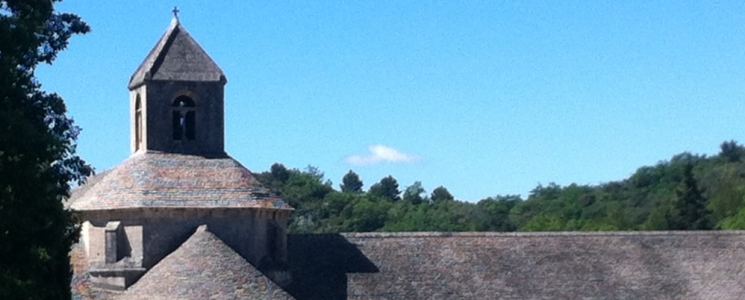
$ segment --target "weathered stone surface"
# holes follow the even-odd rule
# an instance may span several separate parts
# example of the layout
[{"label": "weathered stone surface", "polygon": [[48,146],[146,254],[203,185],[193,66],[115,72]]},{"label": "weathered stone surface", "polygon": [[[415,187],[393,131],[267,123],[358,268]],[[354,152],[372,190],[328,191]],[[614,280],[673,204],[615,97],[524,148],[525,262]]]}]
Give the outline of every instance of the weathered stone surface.
[{"label": "weathered stone surface", "polygon": [[[741,282],[745,279],[745,232],[707,232],[518,233],[355,233],[332,236],[290,235],[288,239],[289,257],[293,272],[293,285],[287,289],[298,299],[743,299],[745,287]],[[332,256],[321,254],[338,252],[339,247],[347,249]],[[312,274],[323,274],[324,278],[316,278]]]},{"label": "weathered stone surface", "polygon": [[[131,141],[132,155],[120,165],[89,179],[88,183],[76,189],[66,204],[82,222],[81,239],[72,252],[74,274],[73,296],[79,299],[293,299],[267,278],[283,283],[290,281],[286,260],[286,225],[292,208],[261,185],[248,170],[224,152],[224,88],[226,78],[218,66],[175,19],[133,75],[128,86],[130,91]],[[259,272],[254,265],[266,273]]]},{"label": "weathered stone surface", "polygon": [[[292,281],[284,290],[297,299],[741,299],[745,288],[741,282],[745,275],[745,231],[712,231],[708,232],[617,232],[595,233],[365,233],[288,235],[289,261]],[[94,295],[90,299],[106,299],[110,294],[90,289],[85,279],[85,265],[79,263],[81,252],[79,246],[73,253],[76,275],[73,281],[73,292],[79,297]],[[144,276],[139,282],[154,280],[173,280],[173,273],[160,273],[149,280]],[[190,253],[210,259],[211,250]],[[247,268],[245,273],[253,277],[254,268]]]},{"label": "weathered stone surface", "polygon": [[285,292],[209,231],[206,226],[200,226],[192,236],[175,251],[165,258],[150,270],[136,283],[121,295],[118,299],[261,299],[294,299]]},{"label": "weathered stone surface", "polygon": [[[259,208],[144,208],[77,212],[81,219],[86,220],[83,224],[81,232],[81,241],[86,251],[88,262],[94,265],[101,265],[105,263],[105,248],[104,227],[109,221],[116,218],[125,229],[119,237],[117,244],[124,245],[117,255],[117,260],[126,257],[137,266],[150,268],[176,249],[189,238],[197,227],[203,224],[208,225],[212,233],[250,262],[258,266],[263,258],[270,256],[283,260],[286,256],[284,227],[290,211]],[[277,234],[271,239],[280,245],[269,245],[270,234]],[[281,224],[281,233],[276,231],[276,225],[273,229],[271,224]]]},{"label": "weathered stone surface", "polygon": [[109,299],[117,294],[113,292],[95,288],[89,273],[89,266],[86,258],[86,254],[82,244],[77,244],[72,247],[70,255],[70,259],[73,272],[71,282],[71,291],[73,300],[94,300]]},{"label": "weathered stone surface", "polygon": [[225,77],[222,71],[218,66],[181,25],[175,17],[169,27],[131,77],[128,88],[132,89],[150,80],[175,81],[224,81]]},{"label": "weathered stone surface", "polygon": [[[224,85],[220,82],[151,81],[146,84],[130,91],[130,102],[131,132],[130,139],[132,153],[139,152],[159,152],[189,154],[223,158],[228,157],[224,150]],[[181,96],[185,96],[194,101],[196,106],[189,108],[195,112],[195,135],[194,140],[173,140],[173,124],[174,100]],[[137,103],[139,99],[141,108],[138,126]],[[137,139],[137,130],[142,139],[138,146]]]},{"label": "weathered stone surface", "polygon": [[277,209],[291,209],[285,202],[273,195],[257,181],[251,172],[232,158],[206,158],[201,156],[165,153],[139,153],[131,156],[121,164],[92,178],[83,188],[74,191],[67,205],[72,209],[80,211],[149,207],[259,207]]}]

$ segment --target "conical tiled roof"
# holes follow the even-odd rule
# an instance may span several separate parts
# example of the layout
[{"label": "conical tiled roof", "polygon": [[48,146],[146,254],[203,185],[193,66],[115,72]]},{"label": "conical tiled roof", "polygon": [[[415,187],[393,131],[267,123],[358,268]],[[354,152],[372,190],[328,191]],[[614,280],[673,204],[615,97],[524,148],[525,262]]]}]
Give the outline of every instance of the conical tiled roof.
[{"label": "conical tiled roof", "polygon": [[250,171],[230,157],[216,158],[206,158],[201,156],[163,153],[139,153],[130,157],[121,164],[90,179],[87,184],[75,190],[67,204],[69,208],[80,211],[151,207],[196,207],[200,208],[245,207],[255,207],[279,209],[291,209],[291,207],[260,184]]},{"label": "conical tiled roof", "polygon": [[169,27],[132,76],[129,83],[129,88],[132,89],[150,80],[179,81],[199,81],[203,82],[224,81],[226,76],[218,66],[181,25],[175,16]]},{"label": "conical tiled roof", "polygon": [[176,250],[165,258],[151,269],[132,286],[121,295],[121,299],[251,299],[294,299],[214,235],[204,225],[199,227],[193,235]]}]

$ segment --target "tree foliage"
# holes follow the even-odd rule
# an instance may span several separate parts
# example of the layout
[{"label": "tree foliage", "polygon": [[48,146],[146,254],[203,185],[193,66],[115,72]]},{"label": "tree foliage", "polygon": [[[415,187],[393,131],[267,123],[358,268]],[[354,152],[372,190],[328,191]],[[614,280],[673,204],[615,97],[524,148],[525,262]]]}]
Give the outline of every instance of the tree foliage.
[{"label": "tree foliage", "polygon": [[342,183],[340,186],[341,191],[344,192],[358,193],[362,193],[363,183],[357,174],[351,170],[342,178]]},{"label": "tree foliage", "polygon": [[455,197],[443,186],[439,186],[433,190],[430,196],[430,200],[433,202],[446,201],[450,201],[455,199]]},{"label": "tree foliage", "polygon": [[415,204],[419,204],[425,202],[429,202],[429,199],[425,195],[426,192],[422,185],[420,181],[416,181],[415,183],[410,186],[406,188],[403,194],[403,200],[410,203]]},{"label": "tree foliage", "polygon": [[[555,183],[538,184],[525,199],[518,195],[500,195],[486,198],[474,203],[457,200],[444,186],[438,186],[427,196],[423,182],[416,181],[401,193],[396,179],[392,176],[384,177],[366,192],[345,188],[354,186],[358,175],[350,171],[342,180],[342,192],[332,189],[328,182],[324,183],[321,177],[296,170],[289,170],[290,179],[274,188],[296,208],[290,227],[295,232],[422,231],[587,231],[741,229],[745,229],[745,160],[733,158],[744,149],[733,141],[722,143],[722,152],[710,157],[683,152],[653,165],[640,167],[628,178],[592,186],[573,184],[562,186]],[[277,182],[273,176],[260,176],[262,182]]]},{"label": "tree foliage", "polygon": [[726,159],[726,161],[731,162],[739,162],[745,152],[745,148],[737,144],[737,142],[733,140],[729,140],[731,141],[726,141],[721,144],[720,147],[721,150],[719,154],[722,158]]},{"label": "tree foliage", "polygon": [[398,189],[399,185],[397,181],[393,176],[389,175],[389,176],[382,178],[379,182],[372,185],[367,193],[386,199],[393,201],[397,201],[401,199],[400,197],[401,191]]},{"label": "tree foliage", "polygon": [[517,195],[509,195],[507,196],[498,196],[493,198],[491,197],[481,200],[477,204],[477,206],[482,215],[480,219],[479,230],[484,231],[491,231],[508,232],[517,230],[517,227],[509,218],[511,210],[518,204],[522,202],[522,199]]},{"label": "tree foliage", "polygon": [[676,192],[677,198],[675,202],[675,206],[677,215],[673,214],[673,220],[669,223],[673,224],[672,229],[681,230],[711,230],[712,226],[708,218],[709,211],[707,208],[707,199],[703,196],[693,175],[693,164],[687,163],[684,167],[683,178]]},{"label": "tree foliage", "polygon": [[88,32],[88,27],[77,15],[54,12],[53,1],[25,0],[21,1],[0,1],[0,86],[0,299],[54,299],[70,297],[70,270],[68,254],[78,232],[68,212],[63,208],[62,202],[70,193],[70,182],[82,182],[92,169],[75,154],[75,141],[80,130],[66,114],[66,108],[61,96],[44,92],[33,71],[41,63],[51,64],[59,52],[65,49],[71,35]]}]

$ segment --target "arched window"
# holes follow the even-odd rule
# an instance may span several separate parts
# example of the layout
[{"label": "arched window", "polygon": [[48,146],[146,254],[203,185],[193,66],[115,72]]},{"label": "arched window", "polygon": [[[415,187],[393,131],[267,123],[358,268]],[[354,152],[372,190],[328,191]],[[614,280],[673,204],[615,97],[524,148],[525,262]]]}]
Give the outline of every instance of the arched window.
[{"label": "arched window", "polygon": [[195,109],[194,111],[195,104],[193,100],[186,96],[179,96],[174,101],[172,107],[172,127],[173,131],[172,135],[174,140],[195,140]]},{"label": "arched window", "polygon": [[137,94],[135,105],[135,149],[136,151],[142,148],[142,113],[140,96],[138,95]]}]

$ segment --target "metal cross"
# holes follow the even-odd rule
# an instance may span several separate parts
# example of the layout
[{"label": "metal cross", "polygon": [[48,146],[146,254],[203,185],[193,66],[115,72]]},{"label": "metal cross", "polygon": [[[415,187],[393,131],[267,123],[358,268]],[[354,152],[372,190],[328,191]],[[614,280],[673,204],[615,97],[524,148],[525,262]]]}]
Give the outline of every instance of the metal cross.
[{"label": "metal cross", "polygon": [[174,17],[178,17],[177,15],[179,12],[179,10],[175,5],[172,11],[174,15]]}]

